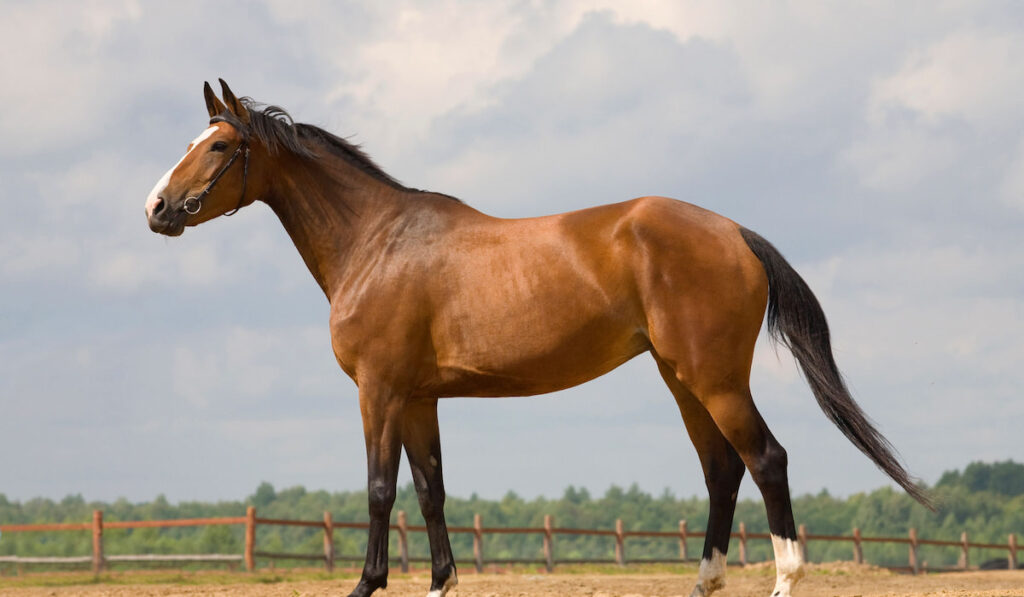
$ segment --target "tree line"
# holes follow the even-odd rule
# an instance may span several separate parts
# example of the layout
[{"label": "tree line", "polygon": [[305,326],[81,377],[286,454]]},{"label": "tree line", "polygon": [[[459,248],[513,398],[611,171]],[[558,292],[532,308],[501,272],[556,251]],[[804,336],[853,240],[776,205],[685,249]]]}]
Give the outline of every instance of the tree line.
[{"label": "tree line", "polygon": [[[793,498],[795,520],[806,525],[811,534],[848,535],[858,526],[864,536],[906,537],[910,527],[916,528],[920,538],[958,540],[962,531],[968,531],[971,542],[1006,543],[1009,532],[1024,533],[1024,464],[1007,462],[969,464],[965,469],[945,472],[932,490],[941,508],[932,514],[902,492],[887,487],[838,499],[825,491]],[[667,490],[655,496],[634,486],[627,488],[613,486],[597,497],[584,488],[568,487],[560,498],[523,498],[511,491],[499,500],[448,496],[445,509],[450,526],[472,526],[474,513],[481,515],[485,527],[542,527],[544,514],[553,515],[557,527],[613,530],[616,519],[623,519],[626,530],[677,531],[679,519],[686,519],[691,530],[703,530],[707,524],[708,499],[695,497],[679,498]],[[105,521],[239,516],[252,504],[260,517],[318,520],[329,510],[335,521],[368,521],[366,491],[309,491],[300,486],[279,490],[264,481],[249,497],[239,501],[169,503],[162,495],[149,502],[131,503],[123,498],[111,503],[86,500],[78,494],[57,501],[41,498],[13,502],[0,493],[0,524],[90,521],[93,509],[103,509]],[[242,553],[244,540],[242,526],[209,526],[160,529],[106,529],[103,535],[106,554]],[[91,553],[90,532],[55,532],[5,533],[0,537],[0,555],[39,556],[71,556]],[[256,549],[269,552],[322,553],[322,534],[318,529],[259,525]],[[542,558],[540,535],[484,535],[484,548],[488,558]],[[556,559],[614,557],[613,537],[555,535]],[[629,538],[626,558],[677,558],[678,542],[668,539]],[[865,560],[876,565],[906,565],[906,545],[865,543]],[[746,499],[737,504],[734,527],[743,520],[748,532],[768,532],[763,502]],[[366,531],[335,529],[335,554],[360,556],[365,550]],[[811,542],[808,555],[812,561],[851,560],[850,543]],[[409,525],[423,525],[414,488],[410,484],[399,489],[394,511],[406,510]],[[921,546],[920,557],[932,566],[955,565],[959,552],[954,548]],[[466,566],[472,561],[472,537],[467,534],[452,534],[455,557]],[[748,561],[771,560],[771,547],[768,541],[749,541]],[[410,553],[413,558],[430,556],[425,534],[410,532]],[[1005,556],[1006,551],[978,550],[970,556],[974,563]],[[692,558],[699,556],[703,540],[695,538],[688,543]],[[734,558],[739,551],[734,541],[729,553]],[[392,536],[392,553],[398,552]]]}]

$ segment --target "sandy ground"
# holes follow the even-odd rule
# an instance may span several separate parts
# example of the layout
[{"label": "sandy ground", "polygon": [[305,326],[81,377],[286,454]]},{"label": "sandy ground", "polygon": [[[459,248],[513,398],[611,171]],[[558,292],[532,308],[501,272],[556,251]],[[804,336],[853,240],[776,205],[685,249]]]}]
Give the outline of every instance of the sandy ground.
[{"label": "sandy ground", "polygon": [[[906,576],[868,567],[849,566],[811,567],[808,575],[800,584],[796,593],[798,597],[869,596],[916,597],[930,596],[965,597],[1024,596],[1024,571],[979,571]],[[687,597],[695,579],[693,574],[658,574],[638,573],[604,574],[463,574],[458,587],[448,594],[455,597]],[[115,597],[138,596],[213,596],[226,597],[255,596],[310,597],[347,595],[357,582],[353,579],[283,581],[266,584],[257,583],[231,584],[106,584],[51,587],[32,587],[14,588],[0,584],[0,594],[25,597],[54,596]],[[730,571],[727,587],[715,597],[767,597],[774,585],[774,572],[770,569]],[[400,575],[390,581],[388,589],[376,592],[375,597],[423,597],[428,589],[429,575]]]}]

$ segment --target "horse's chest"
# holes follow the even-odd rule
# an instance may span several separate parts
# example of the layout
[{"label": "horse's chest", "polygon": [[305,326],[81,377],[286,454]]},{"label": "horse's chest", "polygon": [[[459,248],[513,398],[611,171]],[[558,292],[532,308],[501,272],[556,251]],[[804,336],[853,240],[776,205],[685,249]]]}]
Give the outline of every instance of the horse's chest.
[{"label": "horse's chest", "polygon": [[332,348],[337,362],[344,372],[355,380],[356,367],[358,362],[357,344],[353,343],[351,338],[338,331],[332,325],[331,332]]}]

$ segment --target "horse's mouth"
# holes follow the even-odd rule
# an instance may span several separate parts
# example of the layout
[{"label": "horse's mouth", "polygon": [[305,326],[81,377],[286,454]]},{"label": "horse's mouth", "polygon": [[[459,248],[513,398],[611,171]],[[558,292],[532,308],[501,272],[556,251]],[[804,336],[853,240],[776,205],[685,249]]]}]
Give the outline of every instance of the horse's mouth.
[{"label": "horse's mouth", "polygon": [[175,214],[172,218],[168,219],[152,216],[148,218],[148,222],[150,229],[154,232],[168,236],[174,237],[182,234],[185,228],[186,215],[183,211]]}]

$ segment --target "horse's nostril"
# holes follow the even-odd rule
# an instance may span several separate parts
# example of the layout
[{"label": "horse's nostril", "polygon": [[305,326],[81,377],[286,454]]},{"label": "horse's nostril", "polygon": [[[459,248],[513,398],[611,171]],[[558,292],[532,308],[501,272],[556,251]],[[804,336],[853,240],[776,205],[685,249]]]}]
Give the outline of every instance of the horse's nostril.
[{"label": "horse's nostril", "polygon": [[152,212],[153,215],[157,215],[161,213],[165,207],[165,202],[163,199],[158,197],[156,202],[154,205]]}]

